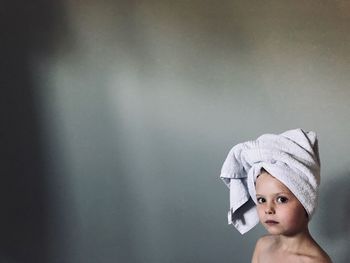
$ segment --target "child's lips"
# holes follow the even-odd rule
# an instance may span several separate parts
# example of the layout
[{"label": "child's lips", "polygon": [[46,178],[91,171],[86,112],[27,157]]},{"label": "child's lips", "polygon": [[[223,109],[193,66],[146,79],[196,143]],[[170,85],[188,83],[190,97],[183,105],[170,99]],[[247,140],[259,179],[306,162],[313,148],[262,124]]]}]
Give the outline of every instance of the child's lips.
[{"label": "child's lips", "polygon": [[278,224],[278,222],[273,220],[267,220],[266,219],[265,224],[270,225],[274,225]]}]

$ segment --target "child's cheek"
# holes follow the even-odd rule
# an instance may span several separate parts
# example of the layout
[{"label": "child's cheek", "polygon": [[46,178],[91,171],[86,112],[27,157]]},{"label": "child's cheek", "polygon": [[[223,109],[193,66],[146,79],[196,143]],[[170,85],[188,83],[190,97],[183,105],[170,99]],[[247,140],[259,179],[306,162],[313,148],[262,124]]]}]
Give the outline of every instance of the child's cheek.
[{"label": "child's cheek", "polygon": [[280,216],[282,220],[283,217],[284,222],[288,225],[292,227],[298,225],[298,221],[299,223],[302,215],[299,213],[299,209],[293,206],[283,206],[285,207],[281,207],[279,216]]},{"label": "child's cheek", "polygon": [[257,210],[260,221],[262,220],[265,213],[264,214],[264,210],[262,206],[260,205],[258,205],[257,208]]}]

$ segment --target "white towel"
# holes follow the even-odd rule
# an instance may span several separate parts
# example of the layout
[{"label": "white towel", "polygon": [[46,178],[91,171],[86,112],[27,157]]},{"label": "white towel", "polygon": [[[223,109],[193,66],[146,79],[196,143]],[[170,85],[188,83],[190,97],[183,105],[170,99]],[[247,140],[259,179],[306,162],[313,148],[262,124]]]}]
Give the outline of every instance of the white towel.
[{"label": "white towel", "polygon": [[228,218],[229,224],[233,224],[242,235],[254,227],[259,221],[258,215],[256,209],[256,204],[255,181],[261,170],[263,168],[289,188],[291,192],[295,195],[304,207],[310,220],[317,206],[318,190],[320,182],[320,163],[316,133],[311,131],[306,132],[301,129],[290,130],[278,135],[272,134],[265,134],[261,136],[254,141],[249,141],[238,144],[231,149],[222,167],[220,177],[230,189],[230,210],[228,214]]}]

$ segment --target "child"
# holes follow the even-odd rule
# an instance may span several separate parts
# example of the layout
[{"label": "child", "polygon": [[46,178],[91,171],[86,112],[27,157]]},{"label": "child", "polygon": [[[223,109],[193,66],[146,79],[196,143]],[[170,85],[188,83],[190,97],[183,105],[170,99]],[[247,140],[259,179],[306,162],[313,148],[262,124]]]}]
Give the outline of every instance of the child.
[{"label": "child", "polygon": [[306,132],[301,129],[295,129],[283,133],[279,135],[267,134],[260,136],[257,140],[241,143],[232,148],[225,161],[220,176],[230,189],[230,199],[229,224],[233,224],[242,235],[251,229],[260,221],[270,234],[258,240],[253,254],[252,263],[272,262],[316,262],[331,263],[330,258],[312,238],[308,229],[308,223],[314,213],[317,203],[318,191],[320,180],[320,164],[316,134],[312,132]]}]

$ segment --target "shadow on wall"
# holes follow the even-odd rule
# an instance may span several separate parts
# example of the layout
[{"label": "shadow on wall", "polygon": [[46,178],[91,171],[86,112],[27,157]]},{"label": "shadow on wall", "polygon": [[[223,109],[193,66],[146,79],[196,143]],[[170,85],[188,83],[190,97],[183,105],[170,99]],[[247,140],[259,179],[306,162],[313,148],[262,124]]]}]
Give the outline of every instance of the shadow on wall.
[{"label": "shadow on wall", "polygon": [[350,258],[349,244],[350,242],[350,225],[349,221],[350,215],[349,205],[350,195],[350,174],[347,173],[331,181],[325,186],[321,195],[320,202],[325,204],[326,209],[320,212],[321,227],[320,232],[325,238],[329,240],[329,243],[335,245],[339,254],[340,263],[343,262],[349,262]]},{"label": "shadow on wall", "polygon": [[34,56],[49,52],[52,43],[56,22],[54,17],[58,17],[59,1],[38,0],[28,1],[7,0],[2,2],[1,7],[0,23],[2,32],[0,47],[0,70],[1,78],[0,82],[1,92],[0,101],[1,123],[0,130],[1,134],[0,153],[1,158],[0,195],[1,208],[0,227],[0,262],[47,262],[49,246],[48,233],[49,220],[48,216],[50,197],[47,189],[48,175],[45,171],[45,159],[43,155],[43,147],[42,132],[38,110],[39,101],[36,95],[37,89],[32,69],[32,65]]}]

